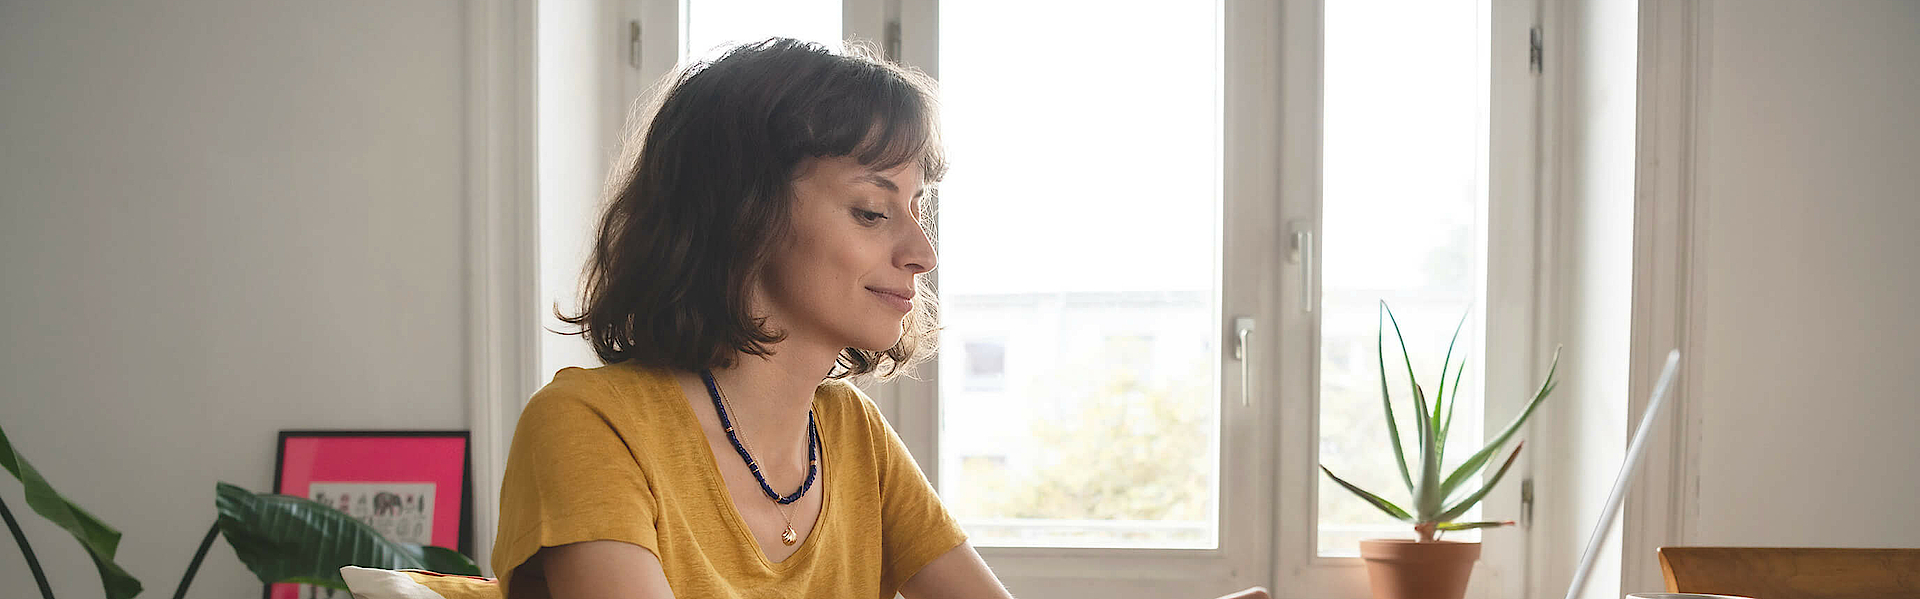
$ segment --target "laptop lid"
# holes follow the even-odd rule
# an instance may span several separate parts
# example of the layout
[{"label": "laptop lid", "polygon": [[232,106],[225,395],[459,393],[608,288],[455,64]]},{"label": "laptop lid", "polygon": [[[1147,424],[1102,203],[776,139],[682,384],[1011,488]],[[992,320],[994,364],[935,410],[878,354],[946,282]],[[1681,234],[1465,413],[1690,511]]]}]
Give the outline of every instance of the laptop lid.
[{"label": "laptop lid", "polygon": [[1565,599],[1577,599],[1598,558],[1599,550],[1621,508],[1625,492],[1629,487],[1641,463],[1647,437],[1663,407],[1665,398],[1680,359],[1680,352],[1674,348],[1669,353],[1663,369],[1652,392],[1651,400],[1627,449],[1626,456],[1572,579]]}]

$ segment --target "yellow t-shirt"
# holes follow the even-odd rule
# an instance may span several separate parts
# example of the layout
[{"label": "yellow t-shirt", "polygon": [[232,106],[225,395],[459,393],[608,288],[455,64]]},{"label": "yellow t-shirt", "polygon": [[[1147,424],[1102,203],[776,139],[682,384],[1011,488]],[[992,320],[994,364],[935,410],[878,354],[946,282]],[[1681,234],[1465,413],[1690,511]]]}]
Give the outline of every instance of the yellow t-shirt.
[{"label": "yellow t-shirt", "polygon": [[[813,402],[816,426],[832,474],[814,487],[826,491],[818,520],[795,554],[780,562],[770,562],[735,509],[702,431],[676,380],[664,369],[624,363],[592,368],[566,367],[532,397],[518,420],[504,476],[492,566],[505,591],[517,584],[512,571],[543,547],[595,540],[619,540],[647,548],[658,557],[675,596],[685,599],[768,597],[892,597],[920,568],[967,539],[905,448],[867,395],[846,381],[828,380],[817,388]],[[527,580],[539,589],[513,590],[545,598],[544,581]]]}]

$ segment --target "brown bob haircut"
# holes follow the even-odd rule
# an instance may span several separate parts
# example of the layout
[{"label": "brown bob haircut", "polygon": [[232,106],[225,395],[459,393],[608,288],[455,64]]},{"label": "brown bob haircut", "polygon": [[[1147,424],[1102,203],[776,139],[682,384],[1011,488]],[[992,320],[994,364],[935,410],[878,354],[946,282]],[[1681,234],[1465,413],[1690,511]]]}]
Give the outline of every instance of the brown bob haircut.
[{"label": "brown bob haircut", "polygon": [[[554,313],[585,336],[600,359],[608,365],[627,361],[686,370],[732,366],[736,354],[768,356],[787,333],[766,328],[766,318],[749,313],[749,290],[774,253],[790,238],[791,183],[800,163],[808,157],[852,157],[877,172],[917,163],[928,191],[915,218],[926,228],[935,189],[947,168],[939,131],[935,83],[923,73],[886,62],[865,44],[849,44],[845,53],[789,38],[773,38],[730,48],[717,59],[686,64],[644,105],[606,187],[603,212],[582,281],[582,312],[574,316]],[[886,351],[845,347],[826,377],[839,378],[870,374],[883,380],[908,371],[934,351],[938,326],[934,293],[916,276],[916,296],[899,341]]]}]

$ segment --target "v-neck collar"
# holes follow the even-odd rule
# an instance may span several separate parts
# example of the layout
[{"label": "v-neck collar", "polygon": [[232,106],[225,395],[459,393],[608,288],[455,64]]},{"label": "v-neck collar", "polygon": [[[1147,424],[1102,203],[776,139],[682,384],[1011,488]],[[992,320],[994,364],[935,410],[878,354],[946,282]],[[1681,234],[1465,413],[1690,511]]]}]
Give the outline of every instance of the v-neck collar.
[{"label": "v-neck collar", "polygon": [[[699,441],[699,453],[703,458],[702,477],[706,480],[709,492],[717,503],[725,507],[724,519],[733,531],[736,540],[748,544],[761,565],[770,571],[785,572],[793,569],[811,555],[818,544],[815,540],[822,528],[828,521],[835,494],[830,492],[826,477],[828,458],[829,423],[816,420],[820,441],[820,471],[816,492],[824,493],[820,512],[797,550],[782,561],[773,562],[751,531],[731,496],[713,453],[711,441],[689,403],[685,390],[670,370],[660,369],[653,372],[656,377],[664,378],[666,385],[676,392],[675,412],[680,415],[679,425],[691,429],[694,433],[687,438]],[[818,414],[819,391],[816,387],[814,400]]]}]

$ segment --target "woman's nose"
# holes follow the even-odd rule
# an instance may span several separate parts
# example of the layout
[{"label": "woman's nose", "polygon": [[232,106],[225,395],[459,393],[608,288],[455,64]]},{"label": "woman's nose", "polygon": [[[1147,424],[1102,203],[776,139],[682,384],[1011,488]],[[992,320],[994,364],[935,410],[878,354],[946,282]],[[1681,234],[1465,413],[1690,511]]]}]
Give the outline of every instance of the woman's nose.
[{"label": "woman's nose", "polygon": [[921,224],[910,236],[907,247],[903,255],[904,266],[917,274],[932,271],[937,265],[937,253],[932,244],[931,236],[928,230],[929,225]]}]

